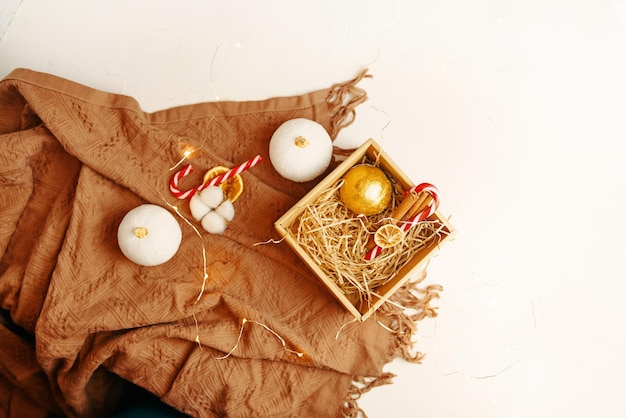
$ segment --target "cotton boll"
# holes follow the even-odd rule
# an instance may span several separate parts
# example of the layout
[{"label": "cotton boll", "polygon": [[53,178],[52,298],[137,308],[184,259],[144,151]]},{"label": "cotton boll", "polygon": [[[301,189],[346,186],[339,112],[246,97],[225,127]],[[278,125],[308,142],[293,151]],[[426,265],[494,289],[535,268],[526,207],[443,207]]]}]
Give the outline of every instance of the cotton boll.
[{"label": "cotton boll", "polygon": [[202,226],[207,232],[215,234],[221,234],[225,231],[227,224],[225,219],[217,213],[215,211],[211,211],[203,217],[201,222]]},{"label": "cotton boll", "polygon": [[200,197],[204,203],[208,206],[213,209],[217,207],[221,204],[224,199],[224,194],[222,189],[218,186],[209,186],[200,192]]},{"label": "cotton boll", "polygon": [[222,203],[215,209],[215,212],[225,219],[228,222],[232,221],[234,217],[235,213],[235,210],[233,205],[231,201],[227,199]]},{"label": "cotton boll", "polygon": [[189,202],[189,206],[192,216],[196,221],[199,221],[212,209],[208,206],[207,206],[198,194],[194,194]]}]

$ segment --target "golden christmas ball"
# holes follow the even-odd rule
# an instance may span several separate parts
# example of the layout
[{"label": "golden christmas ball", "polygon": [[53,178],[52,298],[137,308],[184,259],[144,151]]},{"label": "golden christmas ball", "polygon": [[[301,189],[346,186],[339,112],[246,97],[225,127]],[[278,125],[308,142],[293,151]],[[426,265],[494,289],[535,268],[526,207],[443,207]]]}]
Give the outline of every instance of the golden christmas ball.
[{"label": "golden christmas ball", "polygon": [[345,204],[348,209],[357,214],[362,214],[368,216],[377,214],[385,210],[388,206],[391,200],[392,194],[392,187],[391,183],[385,174],[380,168],[366,164],[361,164],[353,167],[343,176],[343,183],[340,188],[340,200]]}]

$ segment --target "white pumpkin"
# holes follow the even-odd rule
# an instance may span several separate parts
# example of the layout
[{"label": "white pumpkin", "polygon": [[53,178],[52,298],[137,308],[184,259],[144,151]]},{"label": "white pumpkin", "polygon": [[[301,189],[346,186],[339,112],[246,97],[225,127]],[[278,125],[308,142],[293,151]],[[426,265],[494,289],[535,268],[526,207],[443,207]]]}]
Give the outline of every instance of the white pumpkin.
[{"label": "white pumpkin", "polygon": [[118,244],[123,254],[132,261],[143,266],[154,266],[164,263],[172,258],[178,250],[182,239],[182,232],[176,218],[168,211],[162,207],[151,204],[143,204],[129,211],[122,220],[118,228]]},{"label": "white pumpkin", "polygon": [[282,177],[295,182],[306,182],[314,179],[323,173],[328,167],[331,161],[333,150],[332,139],[323,126],[315,121],[303,118],[295,118],[287,121],[280,125],[271,137],[269,145],[269,157],[274,168]]}]

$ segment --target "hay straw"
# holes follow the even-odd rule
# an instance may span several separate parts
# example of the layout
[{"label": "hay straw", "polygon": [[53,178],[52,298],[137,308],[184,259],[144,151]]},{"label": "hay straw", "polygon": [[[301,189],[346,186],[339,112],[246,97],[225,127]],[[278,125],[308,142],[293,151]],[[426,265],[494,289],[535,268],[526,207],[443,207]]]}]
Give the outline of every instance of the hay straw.
[{"label": "hay straw", "polygon": [[448,231],[444,227],[443,223],[437,220],[430,220],[419,223],[407,231],[401,243],[384,251],[372,261],[365,261],[364,256],[367,251],[366,245],[376,230],[391,218],[391,214],[402,199],[402,190],[394,184],[395,193],[390,206],[383,213],[372,216],[356,216],[348,210],[338,197],[341,180],[332,187],[322,192],[315,201],[307,205],[298,219],[292,233],[299,244],[311,257],[331,280],[355,303],[365,301],[369,303],[376,295],[376,289],[390,281],[403,266],[412,259],[417,252],[428,246],[436,245]]}]

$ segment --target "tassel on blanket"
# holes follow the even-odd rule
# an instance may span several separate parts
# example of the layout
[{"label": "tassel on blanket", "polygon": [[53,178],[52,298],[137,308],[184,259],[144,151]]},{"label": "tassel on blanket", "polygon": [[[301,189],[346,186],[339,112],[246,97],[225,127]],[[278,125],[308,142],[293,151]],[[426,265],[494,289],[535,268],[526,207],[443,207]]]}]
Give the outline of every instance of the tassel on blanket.
[{"label": "tassel on blanket", "polygon": [[439,293],[443,290],[442,286],[437,284],[429,285],[423,288],[418,287],[419,283],[425,278],[425,271],[420,279],[410,282],[401,288],[391,297],[389,302],[383,305],[377,313],[379,321],[393,331],[396,337],[394,351],[396,355],[412,363],[420,363],[425,356],[421,353],[412,351],[413,347],[413,338],[417,330],[417,323],[425,318],[433,318],[437,316],[436,307],[431,306],[431,302],[439,297]]},{"label": "tassel on blanket", "polygon": [[368,392],[373,388],[387,384],[391,384],[394,374],[386,372],[378,376],[372,377],[354,377],[345,399],[340,416],[342,418],[367,418],[367,416],[363,410],[358,406],[358,400],[363,394]]},{"label": "tassel on blanket", "polygon": [[[395,334],[395,340],[392,348],[395,356],[400,357],[411,363],[421,363],[424,354],[412,351],[413,347],[413,338],[417,330],[417,323],[425,318],[432,318],[437,316],[436,308],[430,305],[433,300],[439,298],[439,293],[444,289],[440,284],[429,285],[423,288],[418,287],[419,283],[423,281],[426,276],[425,270],[421,277],[401,287],[392,297],[389,302],[380,307],[376,314],[376,318],[381,324]],[[378,386],[392,383],[394,375],[390,373],[384,373],[376,377],[353,377],[353,382],[348,390],[340,416],[344,418],[367,418],[366,414],[358,405],[358,399],[365,393]]]},{"label": "tassel on blanket", "polygon": [[[373,76],[367,73],[368,69],[365,69],[355,78],[347,82],[334,85],[330,88],[326,101],[329,105],[331,124],[330,137],[335,140],[340,130],[348,126],[354,122],[356,114],[355,108],[364,102],[368,99],[366,91],[356,85],[364,78],[370,78]],[[335,146],[335,153],[344,155],[348,155],[353,150],[344,150]]]}]

